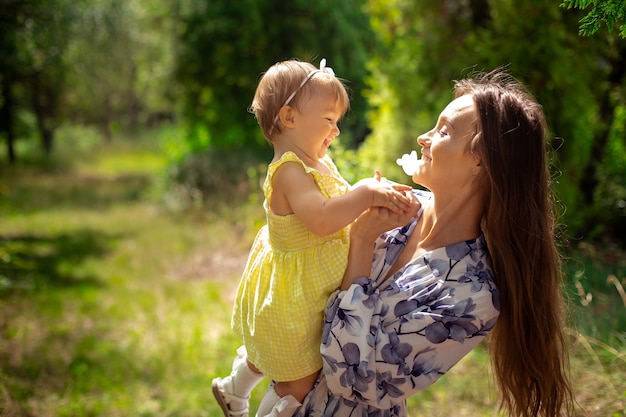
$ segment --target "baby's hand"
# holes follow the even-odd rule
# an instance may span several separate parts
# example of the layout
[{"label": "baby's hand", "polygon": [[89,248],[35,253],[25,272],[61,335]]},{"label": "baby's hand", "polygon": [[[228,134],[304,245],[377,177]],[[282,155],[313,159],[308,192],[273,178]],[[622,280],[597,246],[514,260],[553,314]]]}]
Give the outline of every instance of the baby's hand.
[{"label": "baby's hand", "polygon": [[351,239],[359,237],[372,241],[377,237],[384,232],[400,226],[406,225],[412,218],[416,218],[421,206],[417,196],[410,191],[404,191],[411,200],[411,207],[409,211],[401,213],[397,213],[389,209],[382,207],[372,207],[363,213],[352,226],[351,233]]},{"label": "baby's hand", "polygon": [[393,212],[399,214],[407,213],[411,209],[412,199],[406,192],[410,187],[403,185],[391,185],[386,183],[375,181],[371,181],[367,185],[372,191],[373,195],[372,206],[377,207],[383,207],[387,208]]}]

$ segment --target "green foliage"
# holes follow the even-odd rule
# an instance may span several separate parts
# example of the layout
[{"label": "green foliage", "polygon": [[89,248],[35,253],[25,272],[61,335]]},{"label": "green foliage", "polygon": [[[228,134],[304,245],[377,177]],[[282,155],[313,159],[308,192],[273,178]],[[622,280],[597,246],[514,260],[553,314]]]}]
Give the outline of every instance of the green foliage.
[{"label": "green foliage", "polygon": [[[585,9],[591,5],[594,5],[587,15],[580,20],[580,27],[579,34],[586,36],[590,36],[596,33],[600,28],[602,23],[605,23],[609,32],[613,31],[613,28],[618,25],[623,21],[626,21],[626,4],[621,0],[602,0],[598,1],[586,0],[564,0],[560,7]],[[626,38],[626,23],[622,23],[619,27],[620,31],[619,33],[622,38]]]},{"label": "green foliage", "polygon": [[43,149],[49,154],[52,149],[54,128],[58,125],[57,113],[65,86],[67,65],[64,58],[71,36],[69,28],[73,21],[70,2],[66,0],[26,0],[0,3],[0,22],[3,28],[0,37],[0,78],[2,87],[0,91],[0,134],[7,142],[8,159],[14,159],[13,147],[17,135],[21,134],[19,123],[20,114],[27,112],[33,115],[35,121],[26,132],[26,137],[34,137],[37,131]]},{"label": "green foliage", "polygon": [[215,209],[219,205],[226,204],[235,205],[253,198],[261,204],[258,197],[265,176],[266,162],[260,161],[258,155],[246,148],[226,151],[213,147],[209,147],[201,151],[190,153],[170,169],[170,178],[172,185],[169,191],[172,195],[168,199],[177,202],[176,206],[180,209],[194,207]]},{"label": "green foliage", "polygon": [[197,208],[214,209],[223,204],[237,204],[250,200],[257,201],[262,198],[261,185],[264,178],[267,162],[271,157],[253,149],[240,145],[226,150],[210,146],[210,138],[208,130],[205,125],[196,125],[194,131],[189,131],[187,127],[179,125],[171,125],[161,129],[158,140],[162,152],[167,161],[167,171],[164,175],[160,190],[164,192],[166,203],[169,209],[177,211]]},{"label": "green foliage", "polygon": [[[390,0],[383,2],[370,2],[371,19],[382,46],[373,52],[370,64],[371,75],[367,80],[369,88],[366,94],[373,108],[368,114],[368,120],[373,131],[359,151],[359,157],[370,172],[379,168],[390,179],[407,181],[403,173],[394,163],[397,158],[415,148],[417,135],[429,129],[435,123],[438,113],[450,97],[450,80],[459,76],[457,71],[465,65],[455,65],[458,55],[452,54],[450,49],[443,46],[441,38],[445,37],[451,27],[441,22],[439,13],[444,6],[439,2],[430,1],[422,3]],[[450,44],[461,39],[449,39]],[[428,24],[438,25],[436,30]]]},{"label": "green foliage", "polygon": [[[0,23],[3,29],[0,35],[0,79],[2,83],[0,102],[0,135],[11,141],[8,145],[9,154],[13,142],[32,141],[39,135],[46,151],[51,154],[56,129],[67,121],[98,126],[107,140],[115,131],[137,129],[141,125],[155,125],[164,120],[174,120],[176,85],[171,82],[173,23],[169,3],[162,0],[93,0],[35,0],[9,1],[0,3]],[[21,123],[24,116],[35,121],[29,124]]]},{"label": "green foliage", "polygon": [[77,21],[73,27],[73,36],[71,46],[65,58],[70,65],[68,75],[72,83],[71,93],[66,96],[66,116],[72,120],[97,125],[109,138],[116,129],[127,130],[174,119],[175,109],[176,84],[171,82],[173,52],[174,20],[170,17],[171,7],[167,2],[160,0],[99,0],[74,2],[75,12],[78,16]]},{"label": "green foliage", "polygon": [[[571,278],[567,284],[567,289],[571,303],[580,307],[572,312],[578,330],[586,335],[602,341],[612,346],[617,346],[621,343],[626,342],[626,333],[607,330],[611,329],[626,329],[626,318],[622,313],[626,307],[626,296],[622,287],[626,282],[626,264],[618,246],[614,243],[606,242],[601,245],[597,245],[581,242],[571,253],[565,264],[567,276]],[[598,323],[606,324],[606,327]]]},{"label": "green foliage", "polygon": [[341,140],[335,140],[332,145],[332,147],[329,151],[329,154],[335,163],[340,173],[348,183],[353,184],[363,178],[373,176],[373,172],[367,172],[360,160],[357,150],[348,148],[345,145]]},{"label": "green foliage", "polygon": [[591,237],[607,236],[626,245],[626,123],[626,105],[616,106],[613,124],[603,158],[604,163],[598,167],[598,177],[599,183],[597,191],[598,208],[596,222],[596,236]]},{"label": "green foliage", "polygon": [[184,89],[185,115],[192,126],[203,125],[209,129],[211,146],[225,148],[241,144],[259,149],[266,147],[266,143],[252,115],[247,113],[260,75],[276,61],[293,58],[312,61],[315,65],[324,56],[339,76],[347,80],[354,94],[352,113],[348,116],[346,126],[356,140],[365,136],[365,122],[360,116],[366,107],[362,94],[366,63],[371,42],[367,17],[363,10],[363,2],[356,0],[340,2],[324,0],[313,3],[303,0],[280,2],[274,0],[218,1],[181,1],[179,11],[183,30],[180,36],[177,64],[177,77]]}]

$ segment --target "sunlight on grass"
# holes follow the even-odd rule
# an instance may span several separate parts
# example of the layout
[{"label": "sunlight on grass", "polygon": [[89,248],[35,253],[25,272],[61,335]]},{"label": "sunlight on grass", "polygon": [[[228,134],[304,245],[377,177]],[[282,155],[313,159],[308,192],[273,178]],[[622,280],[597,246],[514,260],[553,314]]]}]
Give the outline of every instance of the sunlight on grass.
[{"label": "sunlight on grass", "polygon": [[165,162],[162,156],[154,153],[148,153],[138,154],[137,153],[130,155],[117,155],[113,154],[99,160],[97,165],[88,165],[82,166],[79,164],[79,169],[89,174],[112,175],[118,175],[120,171],[129,174],[157,174],[164,171],[165,166]]},{"label": "sunlight on grass", "polygon": [[466,356],[443,377],[428,389],[413,396],[407,401],[409,416],[414,417],[429,415],[480,416],[496,416],[498,411],[498,402],[492,382],[489,358],[484,343],[482,343]]},{"label": "sunlight on grass", "polygon": [[581,388],[576,391],[578,402],[587,405],[586,410],[592,415],[621,416],[626,412],[626,353],[623,349],[619,350],[582,334],[571,331],[571,347],[572,375],[577,387]]}]

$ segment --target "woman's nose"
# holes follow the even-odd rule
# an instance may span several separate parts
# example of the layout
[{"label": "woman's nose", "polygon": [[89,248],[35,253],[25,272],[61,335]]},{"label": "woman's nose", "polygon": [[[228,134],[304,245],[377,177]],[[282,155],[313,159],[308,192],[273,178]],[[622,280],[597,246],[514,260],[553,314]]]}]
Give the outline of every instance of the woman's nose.
[{"label": "woman's nose", "polygon": [[339,136],[340,132],[340,131],[339,127],[335,124],[333,130],[333,132],[335,136]]},{"label": "woman's nose", "polygon": [[431,141],[429,135],[428,137],[428,132],[421,135],[417,138],[417,142],[420,146],[424,147],[430,145]]}]

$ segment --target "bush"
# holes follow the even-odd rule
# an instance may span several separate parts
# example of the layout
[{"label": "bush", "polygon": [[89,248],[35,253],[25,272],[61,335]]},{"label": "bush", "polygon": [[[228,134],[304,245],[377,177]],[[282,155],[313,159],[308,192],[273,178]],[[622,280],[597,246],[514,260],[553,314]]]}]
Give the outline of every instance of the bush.
[{"label": "bush", "polygon": [[266,162],[261,161],[261,156],[245,149],[224,150],[215,148],[209,148],[199,152],[189,154],[170,169],[169,177],[171,186],[168,192],[168,200],[171,206],[181,208],[214,208],[219,205],[229,205],[255,198],[262,194],[262,184],[266,171]]}]

